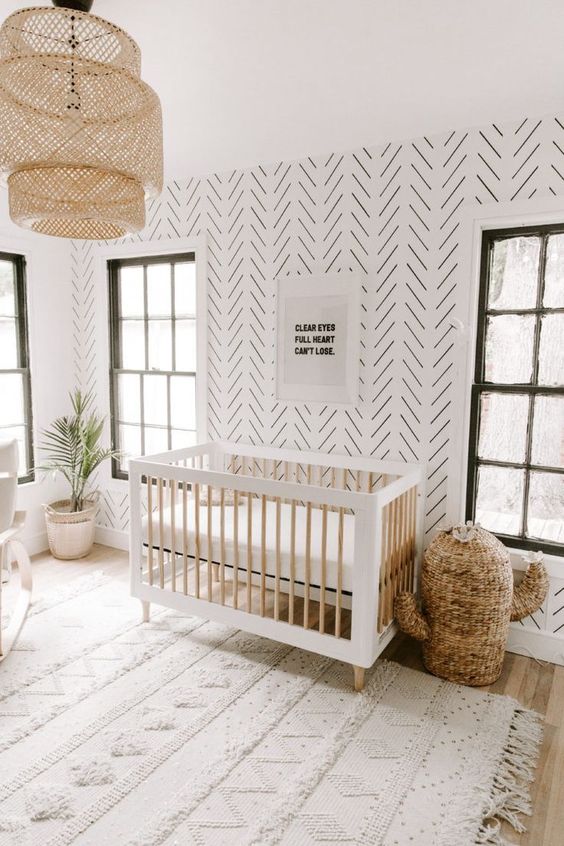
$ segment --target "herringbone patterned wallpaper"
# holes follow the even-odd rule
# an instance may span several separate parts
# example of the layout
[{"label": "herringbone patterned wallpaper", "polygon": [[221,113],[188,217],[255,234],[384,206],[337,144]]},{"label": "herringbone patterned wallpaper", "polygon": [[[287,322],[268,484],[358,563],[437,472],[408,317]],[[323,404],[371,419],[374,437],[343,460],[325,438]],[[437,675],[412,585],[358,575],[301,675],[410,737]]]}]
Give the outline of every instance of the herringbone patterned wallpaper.
[{"label": "herringbone patterned wallpaper", "polygon": [[[536,196],[564,194],[564,122],[552,117],[486,127],[381,146],[168,184],[162,194],[148,209],[148,225],[138,239],[144,242],[206,233],[208,242],[209,382],[209,434],[214,438],[428,462],[427,533],[444,519],[450,441],[457,423],[451,412],[455,375],[455,333],[448,319],[467,280],[461,277],[460,221],[464,205],[523,200]],[[279,403],[274,400],[274,280],[279,274],[332,272],[352,269],[362,275],[361,394],[357,408]],[[94,287],[104,285],[96,270],[96,244],[73,244],[76,379],[84,385],[96,387],[98,379],[107,379],[106,314],[96,312]],[[109,491],[100,519],[113,528],[127,528],[128,514],[123,492]]]}]

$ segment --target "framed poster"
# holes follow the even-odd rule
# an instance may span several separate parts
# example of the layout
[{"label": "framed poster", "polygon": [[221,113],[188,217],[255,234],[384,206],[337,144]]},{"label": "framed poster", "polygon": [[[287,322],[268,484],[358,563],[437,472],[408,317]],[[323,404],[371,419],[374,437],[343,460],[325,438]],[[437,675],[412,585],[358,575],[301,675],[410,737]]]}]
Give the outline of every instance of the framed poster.
[{"label": "framed poster", "polygon": [[276,398],[282,400],[314,401],[336,403],[357,404],[359,388],[360,281],[356,275],[340,273],[320,276],[290,276],[277,279]]}]

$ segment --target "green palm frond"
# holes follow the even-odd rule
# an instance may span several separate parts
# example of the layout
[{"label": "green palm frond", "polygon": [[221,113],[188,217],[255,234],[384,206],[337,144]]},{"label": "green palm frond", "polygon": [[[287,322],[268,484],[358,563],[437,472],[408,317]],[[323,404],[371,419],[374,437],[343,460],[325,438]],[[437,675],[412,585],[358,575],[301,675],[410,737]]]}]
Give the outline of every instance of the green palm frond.
[{"label": "green palm frond", "polygon": [[92,391],[84,393],[77,388],[70,396],[73,414],[57,418],[49,429],[43,430],[40,448],[46,455],[44,463],[36,469],[59,472],[66,479],[71,489],[71,510],[76,511],[82,510],[84,496],[91,476],[104,460],[119,456],[119,451],[102,447],[99,443],[103,433],[104,419],[93,411],[93,395]]}]

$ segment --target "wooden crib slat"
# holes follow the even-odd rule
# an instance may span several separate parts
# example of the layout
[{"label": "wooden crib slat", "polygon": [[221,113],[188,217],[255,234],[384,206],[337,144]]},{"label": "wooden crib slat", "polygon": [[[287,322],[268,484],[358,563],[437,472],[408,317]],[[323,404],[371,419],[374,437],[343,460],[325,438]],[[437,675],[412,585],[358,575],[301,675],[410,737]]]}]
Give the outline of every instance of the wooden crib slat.
[{"label": "wooden crib slat", "polygon": [[183,538],[183,592],[186,596],[188,593],[188,491],[187,484],[185,481],[182,485],[182,516]]},{"label": "wooden crib slat", "polygon": [[280,587],[281,565],[281,501],[280,497],[276,497],[276,547],[275,570],[275,586],[274,609],[274,619],[278,622],[280,615]]},{"label": "wooden crib slat", "polygon": [[234,489],[234,507],[233,541],[234,545],[233,564],[233,598],[232,602],[234,610],[238,608],[238,585],[239,563],[239,493],[237,489]]},{"label": "wooden crib slat", "polygon": [[306,503],[306,527],[305,550],[305,563],[304,586],[304,618],[303,623],[305,629],[309,628],[309,614],[310,592],[311,566],[311,534],[312,512],[312,506],[310,502]]},{"label": "wooden crib slat", "polygon": [[384,628],[388,623],[389,596],[391,589],[392,546],[393,528],[393,501],[386,506],[387,513],[386,518],[386,548],[385,579],[383,601],[382,624]]},{"label": "wooden crib slat", "polygon": [[406,491],[403,496],[402,517],[402,579],[401,581],[402,585],[401,590],[404,591],[408,590],[409,566],[409,521],[410,499],[410,491]]},{"label": "wooden crib slat", "polygon": [[213,553],[212,530],[212,488],[209,484],[207,487],[207,598],[210,603],[212,600],[212,571]]},{"label": "wooden crib slat", "polygon": [[397,573],[392,602],[395,602],[395,597],[403,590],[404,564],[403,553],[404,555],[404,508],[405,504],[404,497],[404,493],[398,497],[398,507],[396,536],[397,550],[396,548]]},{"label": "wooden crib slat", "polygon": [[159,577],[159,585],[161,589],[164,588],[164,522],[163,479],[158,477],[157,483],[159,522],[159,544],[158,555]]},{"label": "wooden crib slat", "polygon": [[327,557],[327,506],[323,504],[322,511],[322,527],[321,550],[321,575],[320,582],[319,613],[319,629],[320,633],[324,633],[325,629],[325,603],[326,581]]},{"label": "wooden crib slat", "polygon": [[221,487],[220,492],[220,601],[223,606],[225,603],[225,560],[226,556],[225,545],[225,489]]},{"label": "wooden crib slat", "polygon": [[408,590],[412,591],[414,587],[415,551],[416,553],[416,516],[417,494],[417,488],[415,485],[410,492],[410,530],[409,557]]},{"label": "wooden crib slat", "polygon": [[290,552],[290,573],[289,596],[289,623],[294,624],[295,590],[295,580],[296,558],[295,552],[296,546],[296,500],[292,499],[291,504]]},{"label": "wooden crib slat", "polygon": [[148,539],[148,550],[147,554],[148,566],[148,577],[149,585],[153,585],[153,516],[152,495],[153,479],[149,476],[147,479],[147,511],[148,521],[147,525]]},{"label": "wooden crib slat", "polygon": [[338,525],[338,550],[337,573],[337,587],[336,598],[335,621],[335,636],[339,638],[341,634],[342,591],[343,575],[343,559],[344,537],[344,508],[340,507],[338,510],[339,514]]},{"label": "wooden crib slat", "polygon": [[396,549],[396,559],[397,563],[396,570],[396,578],[392,603],[395,602],[395,597],[403,590],[404,562],[403,558],[404,548],[404,508],[405,504],[403,494],[397,498],[397,516],[396,539],[397,548]]},{"label": "wooden crib slat", "polygon": [[247,573],[246,596],[246,608],[248,613],[252,613],[252,569],[253,565],[252,544],[252,530],[253,510],[252,506],[253,498],[252,493],[247,493],[247,500]]},{"label": "wooden crib slat", "polygon": [[169,482],[170,494],[171,544],[170,556],[171,558],[171,589],[174,593],[176,590],[176,546],[175,523],[176,517],[175,513],[176,503],[176,480],[170,478]]},{"label": "wooden crib slat", "polygon": [[386,569],[387,551],[386,547],[387,543],[387,515],[388,505],[381,508],[381,541],[380,560],[379,583],[378,605],[377,626],[378,633],[383,630],[383,618],[386,588]]},{"label": "wooden crib slat", "polygon": [[266,587],[266,533],[267,511],[267,499],[265,495],[261,495],[261,574],[260,597],[260,615],[264,617],[265,615]]},{"label": "wooden crib slat", "polygon": [[393,608],[393,596],[395,581],[396,553],[397,506],[397,498],[390,503],[389,538],[388,550],[389,570],[388,588],[386,598],[386,615],[385,624],[388,625],[392,618]]},{"label": "wooden crib slat", "polygon": [[396,498],[396,514],[395,537],[395,570],[394,587],[391,599],[391,611],[390,609],[391,618],[393,618],[393,607],[395,598],[400,591],[402,572],[402,536],[403,516],[402,512],[403,506],[403,494]]},{"label": "wooden crib slat", "polygon": [[391,557],[393,529],[393,501],[386,506],[387,513],[386,526],[386,553],[385,576],[385,583],[383,599],[382,624],[384,628],[388,622],[387,615],[388,617],[389,598],[391,579]]},{"label": "wooden crib slat", "polygon": [[193,486],[194,500],[195,526],[195,594],[196,598],[200,599],[200,485],[196,482]]}]

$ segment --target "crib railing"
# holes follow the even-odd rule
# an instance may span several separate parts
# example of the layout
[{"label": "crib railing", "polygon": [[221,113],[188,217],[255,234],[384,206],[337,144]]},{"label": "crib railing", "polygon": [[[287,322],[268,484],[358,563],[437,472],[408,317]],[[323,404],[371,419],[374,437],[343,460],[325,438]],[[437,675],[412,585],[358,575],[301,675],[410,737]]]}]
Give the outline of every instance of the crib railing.
[{"label": "crib railing", "polygon": [[[339,658],[347,654],[332,643],[351,643],[359,655],[358,664],[370,666],[384,638],[390,638],[394,599],[400,591],[415,589],[417,561],[422,545],[422,467],[356,458],[297,453],[250,447],[229,449],[230,445],[209,444],[132,461],[130,465],[132,592],[141,599],[183,608],[182,602],[204,602],[208,610],[199,613],[235,622],[242,627]],[[302,636],[272,634],[271,625],[284,623]],[[242,623],[233,614],[261,621]],[[323,637],[322,649],[314,639]]]},{"label": "crib railing", "polygon": [[223,457],[223,469],[230,473],[287,482],[295,484],[313,485],[323,488],[371,493],[384,487],[399,477],[397,475],[331,465],[326,466],[316,463],[301,462],[225,453]]},{"label": "crib railing", "polygon": [[[310,628],[339,637],[350,637],[350,598],[343,588],[343,555],[346,528],[345,513],[355,515],[352,509],[324,502],[269,495],[258,491],[184,481],[172,476],[165,477],[160,474],[146,476],[147,513],[146,530],[146,564],[142,572],[147,584],[254,614]],[[289,542],[289,572],[283,580],[281,566],[282,506],[286,506],[284,526]],[[336,586],[328,588],[327,551],[329,544],[337,551]],[[321,512],[320,534],[313,548],[312,513],[315,508]],[[226,511],[232,509],[231,555],[227,556]],[[297,508],[305,508],[305,534],[300,536],[296,519]],[[296,563],[300,551],[305,564],[303,581],[297,577]],[[319,584],[313,585],[312,566],[318,557]],[[219,543],[214,527],[214,509],[219,511]],[[257,524],[260,531],[260,546],[257,554],[254,541]],[[274,549],[267,546],[267,535],[276,537]],[[336,518],[329,526],[328,512],[336,513]],[[257,500],[261,503],[258,514],[252,503]],[[274,559],[273,566],[267,567],[269,557]],[[269,511],[267,503],[274,503],[274,508]]]}]

